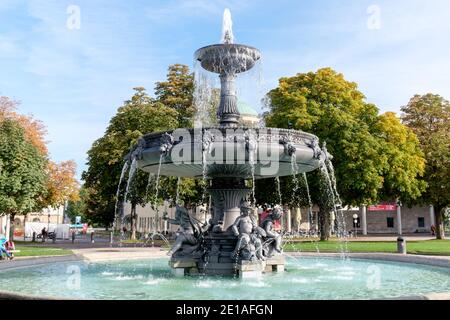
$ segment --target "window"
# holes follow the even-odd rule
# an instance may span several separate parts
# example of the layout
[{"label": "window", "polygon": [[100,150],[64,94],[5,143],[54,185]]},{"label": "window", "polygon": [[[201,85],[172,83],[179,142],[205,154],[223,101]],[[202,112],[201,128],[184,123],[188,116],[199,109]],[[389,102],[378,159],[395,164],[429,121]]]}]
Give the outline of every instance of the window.
[{"label": "window", "polygon": [[387,228],[394,228],[394,218],[392,217],[387,217]]},{"label": "window", "polygon": [[418,217],[418,227],[421,228],[425,228],[425,218],[423,217]]}]

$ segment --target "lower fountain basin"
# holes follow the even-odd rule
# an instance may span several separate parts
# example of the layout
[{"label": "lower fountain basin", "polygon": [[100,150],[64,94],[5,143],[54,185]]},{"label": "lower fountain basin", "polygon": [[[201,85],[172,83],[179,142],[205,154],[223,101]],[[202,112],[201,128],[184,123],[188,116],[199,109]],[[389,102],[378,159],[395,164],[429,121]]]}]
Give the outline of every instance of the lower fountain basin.
[{"label": "lower fountain basin", "polygon": [[[56,263],[9,270],[0,272],[0,289],[16,293],[42,296],[54,296],[79,299],[148,300],[186,299],[191,300],[214,300],[218,299],[231,300],[273,300],[284,299],[288,300],[323,299],[373,299],[423,295],[432,292],[450,292],[450,270],[446,268],[413,264],[372,260],[317,258],[296,257],[286,259],[286,271],[282,273],[267,273],[259,279],[244,280],[237,278],[220,276],[175,278],[167,267],[168,259],[156,259],[98,262],[84,262]],[[73,270],[79,270],[81,275],[79,286],[72,286]]]},{"label": "lower fountain basin", "polygon": [[318,168],[321,152],[318,146],[318,138],[314,135],[294,130],[270,128],[260,128],[256,129],[244,128],[205,128],[201,129],[180,129],[163,133],[155,133],[149,134],[140,139],[138,146],[132,151],[132,156],[136,157],[138,167],[144,171],[165,176],[189,177],[200,178],[205,176],[212,177],[232,177],[249,178],[253,177],[257,179],[291,175],[295,173],[309,172]]}]

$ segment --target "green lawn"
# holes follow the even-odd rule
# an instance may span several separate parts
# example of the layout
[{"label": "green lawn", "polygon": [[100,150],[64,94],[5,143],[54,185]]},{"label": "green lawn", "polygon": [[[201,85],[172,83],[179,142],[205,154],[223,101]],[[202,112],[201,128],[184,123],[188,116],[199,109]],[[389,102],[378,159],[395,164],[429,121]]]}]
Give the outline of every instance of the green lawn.
[{"label": "green lawn", "polygon": [[15,253],[14,256],[17,257],[24,257],[45,256],[57,256],[68,255],[73,254],[71,250],[57,248],[45,247],[34,246],[24,245],[16,245],[16,250],[20,250],[20,252]]},{"label": "green lawn", "polygon": [[[396,242],[360,242],[352,241],[347,243],[338,241],[318,241],[314,242],[308,241],[304,241],[300,242],[287,242],[284,247],[284,251],[293,251],[316,252],[317,250],[321,252],[341,252],[346,245],[349,252],[374,252],[395,253],[397,249]],[[407,252],[411,254],[449,255],[450,255],[450,240],[429,240],[425,241],[407,241]]]}]

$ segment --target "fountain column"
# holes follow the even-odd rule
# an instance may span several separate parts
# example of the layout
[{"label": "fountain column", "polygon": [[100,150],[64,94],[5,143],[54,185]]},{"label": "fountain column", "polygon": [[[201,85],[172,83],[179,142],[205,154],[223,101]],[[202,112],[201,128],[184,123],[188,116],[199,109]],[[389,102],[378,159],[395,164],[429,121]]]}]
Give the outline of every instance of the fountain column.
[{"label": "fountain column", "polygon": [[225,231],[235,222],[236,218],[240,216],[240,209],[243,199],[252,191],[245,187],[245,183],[243,179],[234,179],[217,178],[212,180],[212,185],[208,192],[211,195],[214,208],[214,216],[213,221],[215,225],[221,222],[223,231]]},{"label": "fountain column", "polygon": [[221,96],[219,108],[217,113],[220,120],[220,126],[226,128],[234,128],[238,126],[240,115],[237,109],[237,101],[235,85],[236,74],[220,74],[221,86]]}]

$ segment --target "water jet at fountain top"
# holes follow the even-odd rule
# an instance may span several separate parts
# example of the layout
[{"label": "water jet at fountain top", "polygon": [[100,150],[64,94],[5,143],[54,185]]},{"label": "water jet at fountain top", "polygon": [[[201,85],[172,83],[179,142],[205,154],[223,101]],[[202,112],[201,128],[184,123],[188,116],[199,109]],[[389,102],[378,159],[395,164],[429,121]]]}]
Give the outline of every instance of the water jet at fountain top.
[{"label": "water jet at fountain top", "polygon": [[233,26],[231,14],[229,8],[225,9],[223,15],[222,34],[222,38],[221,42],[224,44],[230,44],[234,43],[234,37],[232,29],[232,24]]}]

